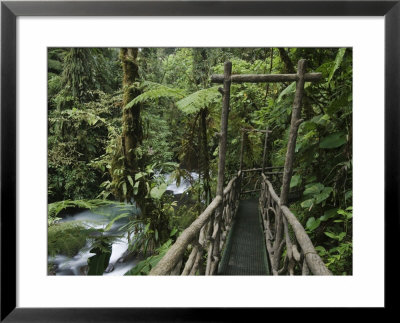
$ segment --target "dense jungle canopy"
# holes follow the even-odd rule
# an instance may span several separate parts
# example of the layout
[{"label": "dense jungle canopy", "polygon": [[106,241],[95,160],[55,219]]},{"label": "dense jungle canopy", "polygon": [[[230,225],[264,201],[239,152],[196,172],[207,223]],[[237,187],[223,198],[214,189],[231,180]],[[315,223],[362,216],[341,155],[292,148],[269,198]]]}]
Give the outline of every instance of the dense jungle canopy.
[{"label": "dense jungle canopy", "polygon": [[[232,61],[232,74],[283,74],[296,73],[298,59],[307,59],[307,72],[321,72],[321,82],[306,82],[301,115],[302,119],[297,138],[289,207],[306,230],[320,256],[334,275],[352,275],[352,48],[48,48],[48,250],[50,258],[56,255],[74,256],[86,245],[95,256],[89,258],[85,274],[102,274],[109,264],[113,241],[126,234],[129,252],[141,257],[141,261],[125,274],[147,274],[179,236],[204,210],[216,195],[219,137],[221,122],[221,96],[218,85],[210,82],[211,74],[223,74],[223,62]],[[296,82],[231,84],[231,92],[225,174],[226,183],[240,169],[241,129],[269,129],[266,166],[284,166]],[[64,215],[79,211],[105,209],[110,206],[122,209],[101,227],[89,227],[78,221],[63,222]],[[257,132],[245,132],[243,169],[262,167],[264,134]],[[185,181],[190,183],[189,188],[180,195],[169,194],[167,187],[173,182],[178,186]],[[110,233],[110,228],[118,221],[124,220],[118,232]],[[49,274],[55,274],[56,265],[49,260]]]}]

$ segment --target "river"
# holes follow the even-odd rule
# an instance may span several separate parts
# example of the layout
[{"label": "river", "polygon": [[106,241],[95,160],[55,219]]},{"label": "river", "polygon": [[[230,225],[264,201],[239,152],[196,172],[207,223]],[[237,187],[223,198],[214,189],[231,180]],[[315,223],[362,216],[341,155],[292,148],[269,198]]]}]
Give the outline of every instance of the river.
[{"label": "river", "polygon": [[[119,276],[123,275],[131,269],[143,259],[139,258],[126,257],[128,246],[128,238],[127,233],[121,234],[119,230],[123,225],[127,223],[127,218],[123,218],[114,222],[110,230],[104,233],[106,235],[120,235],[121,237],[113,241],[112,246],[112,251],[108,267],[103,274],[105,276]],[[86,210],[78,213],[65,215],[59,222],[66,222],[77,221],[88,228],[100,229],[104,229],[111,220],[117,216],[128,211],[137,214],[137,211],[134,205],[127,205],[122,207],[116,204],[98,209],[96,211]],[[87,269],[87,259],[95,254],[90,253],[91,245],[91,239],[87,239],[86,245],[73,257],[69,257],[65,255],[58,254],[53,257],[48,256],[48,262],[55,265],[55,275],[86,275]],[[190,186],[190,182],[183,179],[178,187],[175,180],[168,185],[167,190],[175,195],[179,195],[185,192]],[[193,172],[191,174],[193,180],[198,180],[198,174]],[[166,174],[164,179],[168,182],[170,178],[170,174]]]}]

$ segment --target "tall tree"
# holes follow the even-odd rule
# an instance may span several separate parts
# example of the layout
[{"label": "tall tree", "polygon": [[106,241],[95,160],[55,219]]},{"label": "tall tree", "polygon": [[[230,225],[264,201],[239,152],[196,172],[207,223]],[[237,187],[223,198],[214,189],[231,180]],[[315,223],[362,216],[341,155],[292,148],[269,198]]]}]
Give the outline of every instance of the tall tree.
[{"label": "tall tree", "polygon": [[114,194],[122,200],[130,201],[133,196],[133,185],[128,184],[133,182],[134,176],[140,169],[140,157],[138,154],[137,149],[142,142],[143,138],[143,132],[141,118],[141,103],[135,104],[130,103],[140,94],[139,83],[138,52],[138,48],[121,48],[120,53],[120,58],[122,63],[123,75],[123,104],[122,123],[121,150],[115,154],[111,169],[114,183]]},{"label": "tall tree", "polygon": [[137,96],[141,93],[138,87],[139,74],[137,60],[138,52],[138,48],[122,48],[120,52],[120,57],[122,62],[123,72],[123,87],[124,91],[123,98],[123,114],[122,119],[123,131],[122,135],[123,145],[123,152],[126,162],[126,167],[132,172],[136,172],[138,169],[138,159],[135,150],[142,142],[143,136],[143,130],[140,116],[141,110],[141,105],[139,104],[133,105],[128,108],[128,104]]}]

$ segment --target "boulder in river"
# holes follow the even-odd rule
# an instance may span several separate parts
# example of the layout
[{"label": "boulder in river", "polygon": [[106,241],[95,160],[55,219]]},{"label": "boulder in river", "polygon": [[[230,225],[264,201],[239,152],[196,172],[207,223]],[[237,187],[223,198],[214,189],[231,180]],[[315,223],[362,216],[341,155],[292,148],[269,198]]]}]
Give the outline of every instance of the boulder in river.
[{"label": "boulder in river", "polygon": [[118,260],[118,263],[122,263],[127,262],[135,258],[136,256],[136,252],[132,252],[128,250],[126,250]]},{"label": "boulder in river", "polygon": [[113,271],[114,269],[114,264],[110,263],[109,263],[105,271],[105,273],[109,273]]}]

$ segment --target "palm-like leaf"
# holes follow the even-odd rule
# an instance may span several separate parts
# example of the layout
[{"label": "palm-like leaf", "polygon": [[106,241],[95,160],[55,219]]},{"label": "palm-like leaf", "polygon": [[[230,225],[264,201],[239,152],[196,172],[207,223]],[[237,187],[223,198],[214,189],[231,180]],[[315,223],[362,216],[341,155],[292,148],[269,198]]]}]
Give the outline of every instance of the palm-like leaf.
[{"label": "palm-like leaf", "polygon": [[220,94],[218,91],[218,86],[217,86],[206,89],[200,90],[196,92],[191,94],[177,102],[177,107],[182,111],[187,114],[191,114],[199,112],[202,109],[208,107],[212,103],[218,98]]},{"label": "palm-like leaf", "polygon": [[186,94],[184,90],[177,88],[172,88],[158,83],[150,82],[145,82],[144,85],[145,91],[130,102],[126,105],[124,109],[129,109],[133,106],[139,103],[147,102],[149,101],[156,100],[162,97],[166,97],[171,98],[175,100],[179,100],[183,98]]}]

